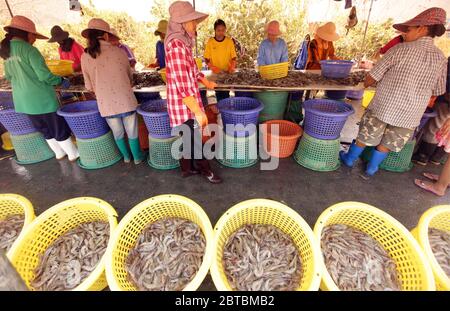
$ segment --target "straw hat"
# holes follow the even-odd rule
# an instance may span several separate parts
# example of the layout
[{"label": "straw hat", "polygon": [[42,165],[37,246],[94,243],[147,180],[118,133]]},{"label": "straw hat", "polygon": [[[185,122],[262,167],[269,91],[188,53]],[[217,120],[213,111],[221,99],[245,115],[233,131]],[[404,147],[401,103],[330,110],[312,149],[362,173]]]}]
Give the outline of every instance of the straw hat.
[{"label": "straw hat", "polygon": [[446,11],[441,8],[434,7],[426,10],[422,12],[415,17],[403,23],[394,24],[392,27],[402,32],[407,32],[409,26],[426,26],[437,25],[441,26],[439,30],[437,35],[440,36],[445,33],[446,29],[445,30],[446,18]]},{"label": "straw hat", "polygon": [[274,21],[269,22],[266,28],[267,33],[270,35],[281,35],[280,25],[278,21],[274,20]]},{"label": "straw hat", "polygon": [[335,41],[339,39],[340,37],[338,33],[337,35],[335,23],[331,22],[327,22],[327,23],[317,28],[316,32],[317,36],[326,41]]},{"label": "straw hat", "polygon": [[120,37],[117,32],[115,28],[110,28],[110,32],[109,33],[116,38],[118,39],[116,40],[120,40]]},{"label": "straw hat", "polygon": [[197,20],[199,23],[206,19],[210,15],[195,11],[191,3],[186,1],[176,1],[170,5],[169,10],[170,17],[171,21],[179,24],[191,21]]},{"label": "straw hat", "polygon": [[111,33],[111,29],[109,24],[105,21],[103,19],[97,18],[93,18],[89,21],[88,26],[88,27],[81,32],[81,35],[85,38],[87,38],[90,30],[98,30],[103,31],[110,34],[115,35]]},{"label": "straw hat", "polygon": [[26,32],[31,33],[36,35],[37,39],[47,39],[49,38],[41,34],[36,31],[36,27],[33,21],[24,16],[16,15],[11,20],[9,25],[5,26],[4,25],[4,30],[7,31],[11,28],[18,29]]},{"label": "straw hat", "polygon": [[157,36],[161,34],[161,33],[166,35],[168,26],[168,21],[166,20],[162,20],[160,21],[159,21],[157,29],[154,33],[156,37]]},{"label": "straw hat", "polygon": [[63,30],[60,26],[56,25],[51,29],[51,38],[47,41],[50,43],[56,42],[60,42],[68,38],[69,38],[69,32]]}]

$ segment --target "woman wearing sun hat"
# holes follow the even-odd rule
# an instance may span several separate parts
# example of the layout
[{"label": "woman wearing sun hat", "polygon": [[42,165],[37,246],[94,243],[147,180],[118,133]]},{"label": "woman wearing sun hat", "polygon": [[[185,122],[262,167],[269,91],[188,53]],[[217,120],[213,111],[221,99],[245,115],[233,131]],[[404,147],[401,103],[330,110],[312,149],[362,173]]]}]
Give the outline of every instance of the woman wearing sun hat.
[{"label": "woman wearing sun hat", "polygon": [[67,154],[70,161],[75,161],[79,156],[77,149],[73,144],[70,137],[71,132],[64,119],[56,114],[57,109],[59,105],[54,86],[60,85],[64,88],[68,88],[70,84],[68,80],[52,74],[49,70],[42,55],[33,45],[36,39],[48,39],[47,37],[37,32],[34,22],[23,16],[16,15],[11,20],[10,24],[4,27],[6,34],[1,43],[0,55],[4,60],[5,78],[11,82],[14,104],[16,112],[27,114],[37,130],[41,132],[58,159],[63,159]]},{"label": "woman wearing sun hat", "polygon": [[125,163],[132,161],[124,137],[125,131],[128,137],[128,141],[135,164],[140,164],[143,160],[144,156],[140,148],[138,137],[138,126],[136,113],[137,101],[132,88],[132,70],[127,55],[120,49],[114,46],[109,42],[110,36],[114,36],[108,23],[101,19],[94,18],[89,21],[87,28],[82,31],[82,36],[88,40],[88,45],[85,52],[82,56],[81,63],[86,89],[92,91],[96,94],[98,106],[101,116],[105,118],[112,131],[118,147],[124,158]]},{"label": "woman wearing sun hat", "polygon": [[281,34],[280,26],[279,22],[274,20],[268,23],[266,27],[267,39],[263,40],[259,48],[257,62],[259,66],[269,65],[286,62],[288,61],[288,50],[287,45],[285,41],[279,37],[282,33]]},{"label": "woman wearing sun hat", "polygon": [[60,56],[60,60],[68,60],[73,61],[73,68],[75,72],[81,72],[81,56],[84,52],[84,47],[77,43],[74,39],[70,37],[69,32],[65,31],[59,26],[55,25],[51,30],[51,38],[47,41],[50,43],[58,43],[59,45],[58,51]]},{"label": "woman wearing sun hat", "polygon": [[316,69],[320,70],[321,68],[320,61],[324,60],[335,59],[339,59],[335,56],[335,52],[333,42],[338,40],[340,36],[337,33],[335,24],[332,22],[328,22],[316,29],[314,39],[310,43],[308,47],[308,58],[306,68],[311,70]]},{"label": "woman wearing sun hat", "polygon": [[197,25],[209,16],[206,14],[197,12],[188,1],[176,1],[169,8],[170,18],[165,43],[167,87],[167,104],[171,127],[175,128],[179,127],[182,131],[188,128],[190,132],[190,139],[183,139],[183,150],[191,149],[190,155],[182,158],[180,162],[183,177],[201,173],[212,183],[220,183],[221,179],[211,170],[208,160],[204,159],[202,142],[200,129],[207,125],[207,117],[204,111],[198,85],[199,80],[208,88],[214,89],[215,83],[208,81],[198,69],[192,51]]},{"label": "woman wearing sun hat", "polygon": [[157,43],[156,46],[156,62],[150,65],[151,68],[158,68],[162,69],[166,68],[165,61],[164,40],[166,36],[168,24],[168,20],[160,20],[158,24],[158,26],[154,33],[155,36],[159,36],[160,38]]}]

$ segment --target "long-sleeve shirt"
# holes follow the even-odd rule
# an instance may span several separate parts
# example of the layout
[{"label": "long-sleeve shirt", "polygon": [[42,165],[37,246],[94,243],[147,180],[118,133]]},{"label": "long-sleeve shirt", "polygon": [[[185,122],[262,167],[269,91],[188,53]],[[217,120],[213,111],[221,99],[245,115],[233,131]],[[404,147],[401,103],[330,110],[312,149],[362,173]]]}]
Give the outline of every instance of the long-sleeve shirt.
[{"label": "long-sleeve shirt", "polygon": [[334,46],[332,42],[328,42],[328,48],[324,49],[323,47],[319,47],[318,42],[314,39],[309,43],[308,50],[308,57],[307,62],[306,69],[311,70],[320,70],[321,66],[320,61],[325,60],[332,59],[336,59]]},{"label": "long-sleeve shirt", "polygon": [[257,62],[259,66],[276,64],[286,62],[288,61],[288,50],[286,42],[280,38],[274,43],[267,39],[263,40],[259,48]]},{"label": "long-sleeve shirt", "polygon": [[81,63],[86,89],[95,93],[97,98],[97,102],[101,116],[105,117],[112,116],[136,110],[137,105],[137,101],[132,88],[132,71],[126,54],[120,49],[103,40],[100,41],[101,49],[101,53],[94,59],[88,53],[84,53],[81,58]]},{"label": "long-sleeve shirt", "polygon": [[190,119],[194,119],[194,115],[190,110],[183,102],[183,98],[191,96],[195,97],[201,108],[203,107],[198,85],[198,81],[204,76],[198,69],[191,50],[185,43],[177,39],[172,39],[166,47],[166,67],[167,89],[167,105],[171,127],[175,127],[182,124]]},{"label": "long-sleeve shirt", "polygon": [[165,57],[164,42],[160,40],[159,40],[156,45],[156,58],[160,69],[164,69],[166,66]]},{"label": "long-sleeve shirt", "polygon": [[22,40],[12,39],[10,49],[10,57],[4,62],[5,74],[5,78],[11,82],[14,105],[17,112],[35,115],[55,112],[58,107],[58,100],[53,86],[61,84],[61,77],[52,74],[49,70],[42,55],[37,48]]},{"label": "long-sleeve shirt", "polygon": [[438,96],[445,93],[447,74],[447,60],[441,51],[434,45],[432,37],[424,37],[415,41],[398,44],[389,50],[386,54],[375,66],[370,72],[370,76],[378,82],[375,95],[369,107],[377,118],[384,122],[393,126],[405,128],[414,128],[418,126],[429,102],[431,96]]},{"label": "long-sleeve shirt", "polygon": [[84,52],[84,47],[79,44],[75,41],[73,41],[72,47],[70,51],[66,52],[62,51],[61,47],[58,48],[59,55],[61,60],[69,60],[73,61],[72,67],[75,69],[80,68],[81,64],[81,56],[82,56]]},{"label": "long-sleeve shirt", "polygon": [[137,62],[135,58],[134,54],[131,49],[130,49],[128,45],[120,43],[118,46],[121,49],[125,52],[129,61],[130,65],[130,66],[134,66]]}]

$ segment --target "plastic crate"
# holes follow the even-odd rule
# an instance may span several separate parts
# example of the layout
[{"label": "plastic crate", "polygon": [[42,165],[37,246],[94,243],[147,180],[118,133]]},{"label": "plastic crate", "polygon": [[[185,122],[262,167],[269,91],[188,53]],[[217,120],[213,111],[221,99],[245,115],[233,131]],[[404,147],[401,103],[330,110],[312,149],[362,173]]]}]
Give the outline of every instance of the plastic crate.
[{"label": "plastic crate", "polygon": [[172,137],[171,132],[170,120],[169,115],[167,111],[167,100],[162,99],[160,100],[151,100],[141,104],[137,110],[138,114],[142,115],[147,128],[150,135],[154,138],[159,138],[163,139]]}]

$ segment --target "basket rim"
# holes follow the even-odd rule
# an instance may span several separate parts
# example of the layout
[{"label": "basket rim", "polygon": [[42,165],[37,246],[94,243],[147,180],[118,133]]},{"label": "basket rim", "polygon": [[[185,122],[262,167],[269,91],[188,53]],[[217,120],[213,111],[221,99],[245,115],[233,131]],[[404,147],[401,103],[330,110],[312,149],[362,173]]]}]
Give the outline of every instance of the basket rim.
[{"label": "basket rim", "polygon": [[[100,114],[98,107],[97,101],[95,100],[89,100],[85,101],[79,101],[65,105],[57,109],[57,114],[63,117],[78,117],[90,115]],[[67,109],[68,108],[73,107],[78,104],[85,104],[94,105],[95,103],[95,110],[86,111],[80,112],[70,112],[66,111]]]},{"label": "basket rim", "polygon": [[288,66],[289,66],[289,62],[281,62],[279,63],[267,65],[261,65],[257,67],[260,69],[269,69],[277,67],[283,67],[287,65]]},{"label": "basket rim", "polygon": [[431,208],[424,212],[420,218],[417,227],[412,230],[417,230],[417,237],[418,241],[424,252],[429,262],[434,273],[435,278],[444,286],[446,290],[450,290],[450,277],[448,277],[442,268],[437,261],[430,246],[428,232],[429,226],[434,217],[444,213],[450,213],[450,205],[439,205]]},{"label": "basket rim", "polygon": [[[329,207],[321,213],[314,226],[314,233],[317,239],[321,240],[321,234],[329,219],[337,213],[346,210],[363,210],[372,214],[388,222],[400,232],[402,236],[408,243],[410,247],[412,247],[422,263],[423,272],[426,278],[427,291],[435,291],[435,284],[432,270],[428,264],[425,255],[421,249],[419,244],[408,230],[396,219],[387,213],[371,205],[365,203],[353,201],[347,201],[345,202],[338,203]],[[323,257],[322,255],[321,258],[323,267],[322,280],[328,291],[340,291],[340,290],[333,280],[326,267]]]},{"label": "basket rim", "polygon": [[56,66],[62,64],[72,64],[75,62],[71,60],[66,60],[50,59],[46,59],[45,61],[47,65],[52,65]]},{"label": "basket rim", "polygon": [[[257,113],[261,112],[264,108],[264,105],[258,99],[246,97],[232,97],[221,100],[217,103],[216,104],[217,109],[218,107],[219,113],[224,113],[237,115]],[[258,106],[255,108],[247,110],[231,110],[223,107],[224,104],[236,99],[244,99],[250,102],[251,101],[256,103],[254,104],[258,103]]]},{"label": "basket rim", "polygon": [[219,232],[221,232],[226,224],[236,215],[242,211],[259,205],[267,206],[282,212],[284,214],[293,219],[301,228],[310,243],[310,246],[312,250],[312,256],[313,266],[316,270],[306,291],[315,291],[319,289],[323,269],[322,268],[320,246],[311,228],[301,216],[301,215],[287,205],[277,201],[266,199],[250,199],[236,204],[227,210],[219,219],[214,227],[214,252],[211,265],[210,272],[213,282],[218,291],[232,291],[222,280],[217,263],[217,247],[220,237]]},{"label": "basket rim", "polygon": [[23,207],[24,211],[25,218],[23,227],[21,232],[35,219],[35,215],[34,208],[30,200],[23,196],[18,194],[8,193],[3,193],[5,194],[0,194],[0,201],[3,200],[11,200],[17,203]]},{"label": "basket rim", "polygon": [[352,65],[352,67],[355,63],[354,61],[348,60],[321,60],[320,63],[322,65],[328,65],[339,66],[343,66],[341,67]]},{"label": "basket rim", "polygon": [[122,291],[122,289],[117,281],[113,271],[113,255],[119,240],[122,236],[124,229],[128,226],[129,222],[133,219],[143,210],[156,203],[168,201],[176,201],[189,206],[197,215],[205,227],[205,231],[201,230],[205,237],[206,243],[205,254],[201,265],[195,276],[185,287],[182,291],[194,291],[201,285],[209,270],[211,263],[214,250],[213,238],[214,234],[210,220],[203,208],[196,202],[184,196],[173,194],[164,194],[162,195],[155,196],[141,202],[128,211],[126,215],[122,219],[118,225],[111,238],[111,243],[108,247],[105,254],[105,272],[108,285],[111,291]]},{"label": "basket rim", "polygon": [[[78,197],[71,199],[59,203],[51,207],[38,216],[32,223],[25,228],[19,237],[22,238],[16,240],[7,254],[8,259],[12,262],[14,262],[18,251],[24,246],[23,239],[32,232],[54,214],[64,209],[68,206],[72,205],[78,202],[82,202],[95,205],[103,210],[108,217],[108,221],[110,228],[110,237],[108,243],[108,248],[112,243],[111,237],[113,234],[117,225],[117,221],[118,215],[114,208],[107,202],[101,199],[93,197]],[[71,291],[87,291],[101,276],[105,269],[105,259],[106,250],[105,253],[100,260],[96,267],[84,281]]]},{"label": "basket rim", "polygon": [[[284,120],[269,120],[262,123],[263,124],[271,125],[272,124],[284,124],[289,125],[294,128],[295,126],[296,130],[296,134],[290,135],[278,135],[268,134],[270,136],[272,136],[284,139],[296,139],[302,136],[303,132],[304,132],[302,127],[296,123],[290,121]],[[267,135],[267,132],[263,126],[263,133]]]},{"label": "basket rim", "polygon": [[149,112],[144,110],[143,107],[144,105],[144,107],[154,102],[163,103],[167,106],[167,100],[165,99],[152,99],[144,101],[137,107],[136,112],[139,114],[143,116],[161,116],[168,115],[168,112],[166,108],[166,111],[158,112]]},{"label": "basket rim", "polygon": [[[337,100],[329,99],[309,99],[304,102],[303,106],[305,110],[305,111],[310,112],[314,114],[332,117],[347,117],[355,113],[355,111],[353,107],[349,104],[345,102]],[[318,101],[330,103],[337,103],[349,109],[350,110],[342,113],[327,112],[319,111],[311,107],[314,102],[318,102]]]}]

